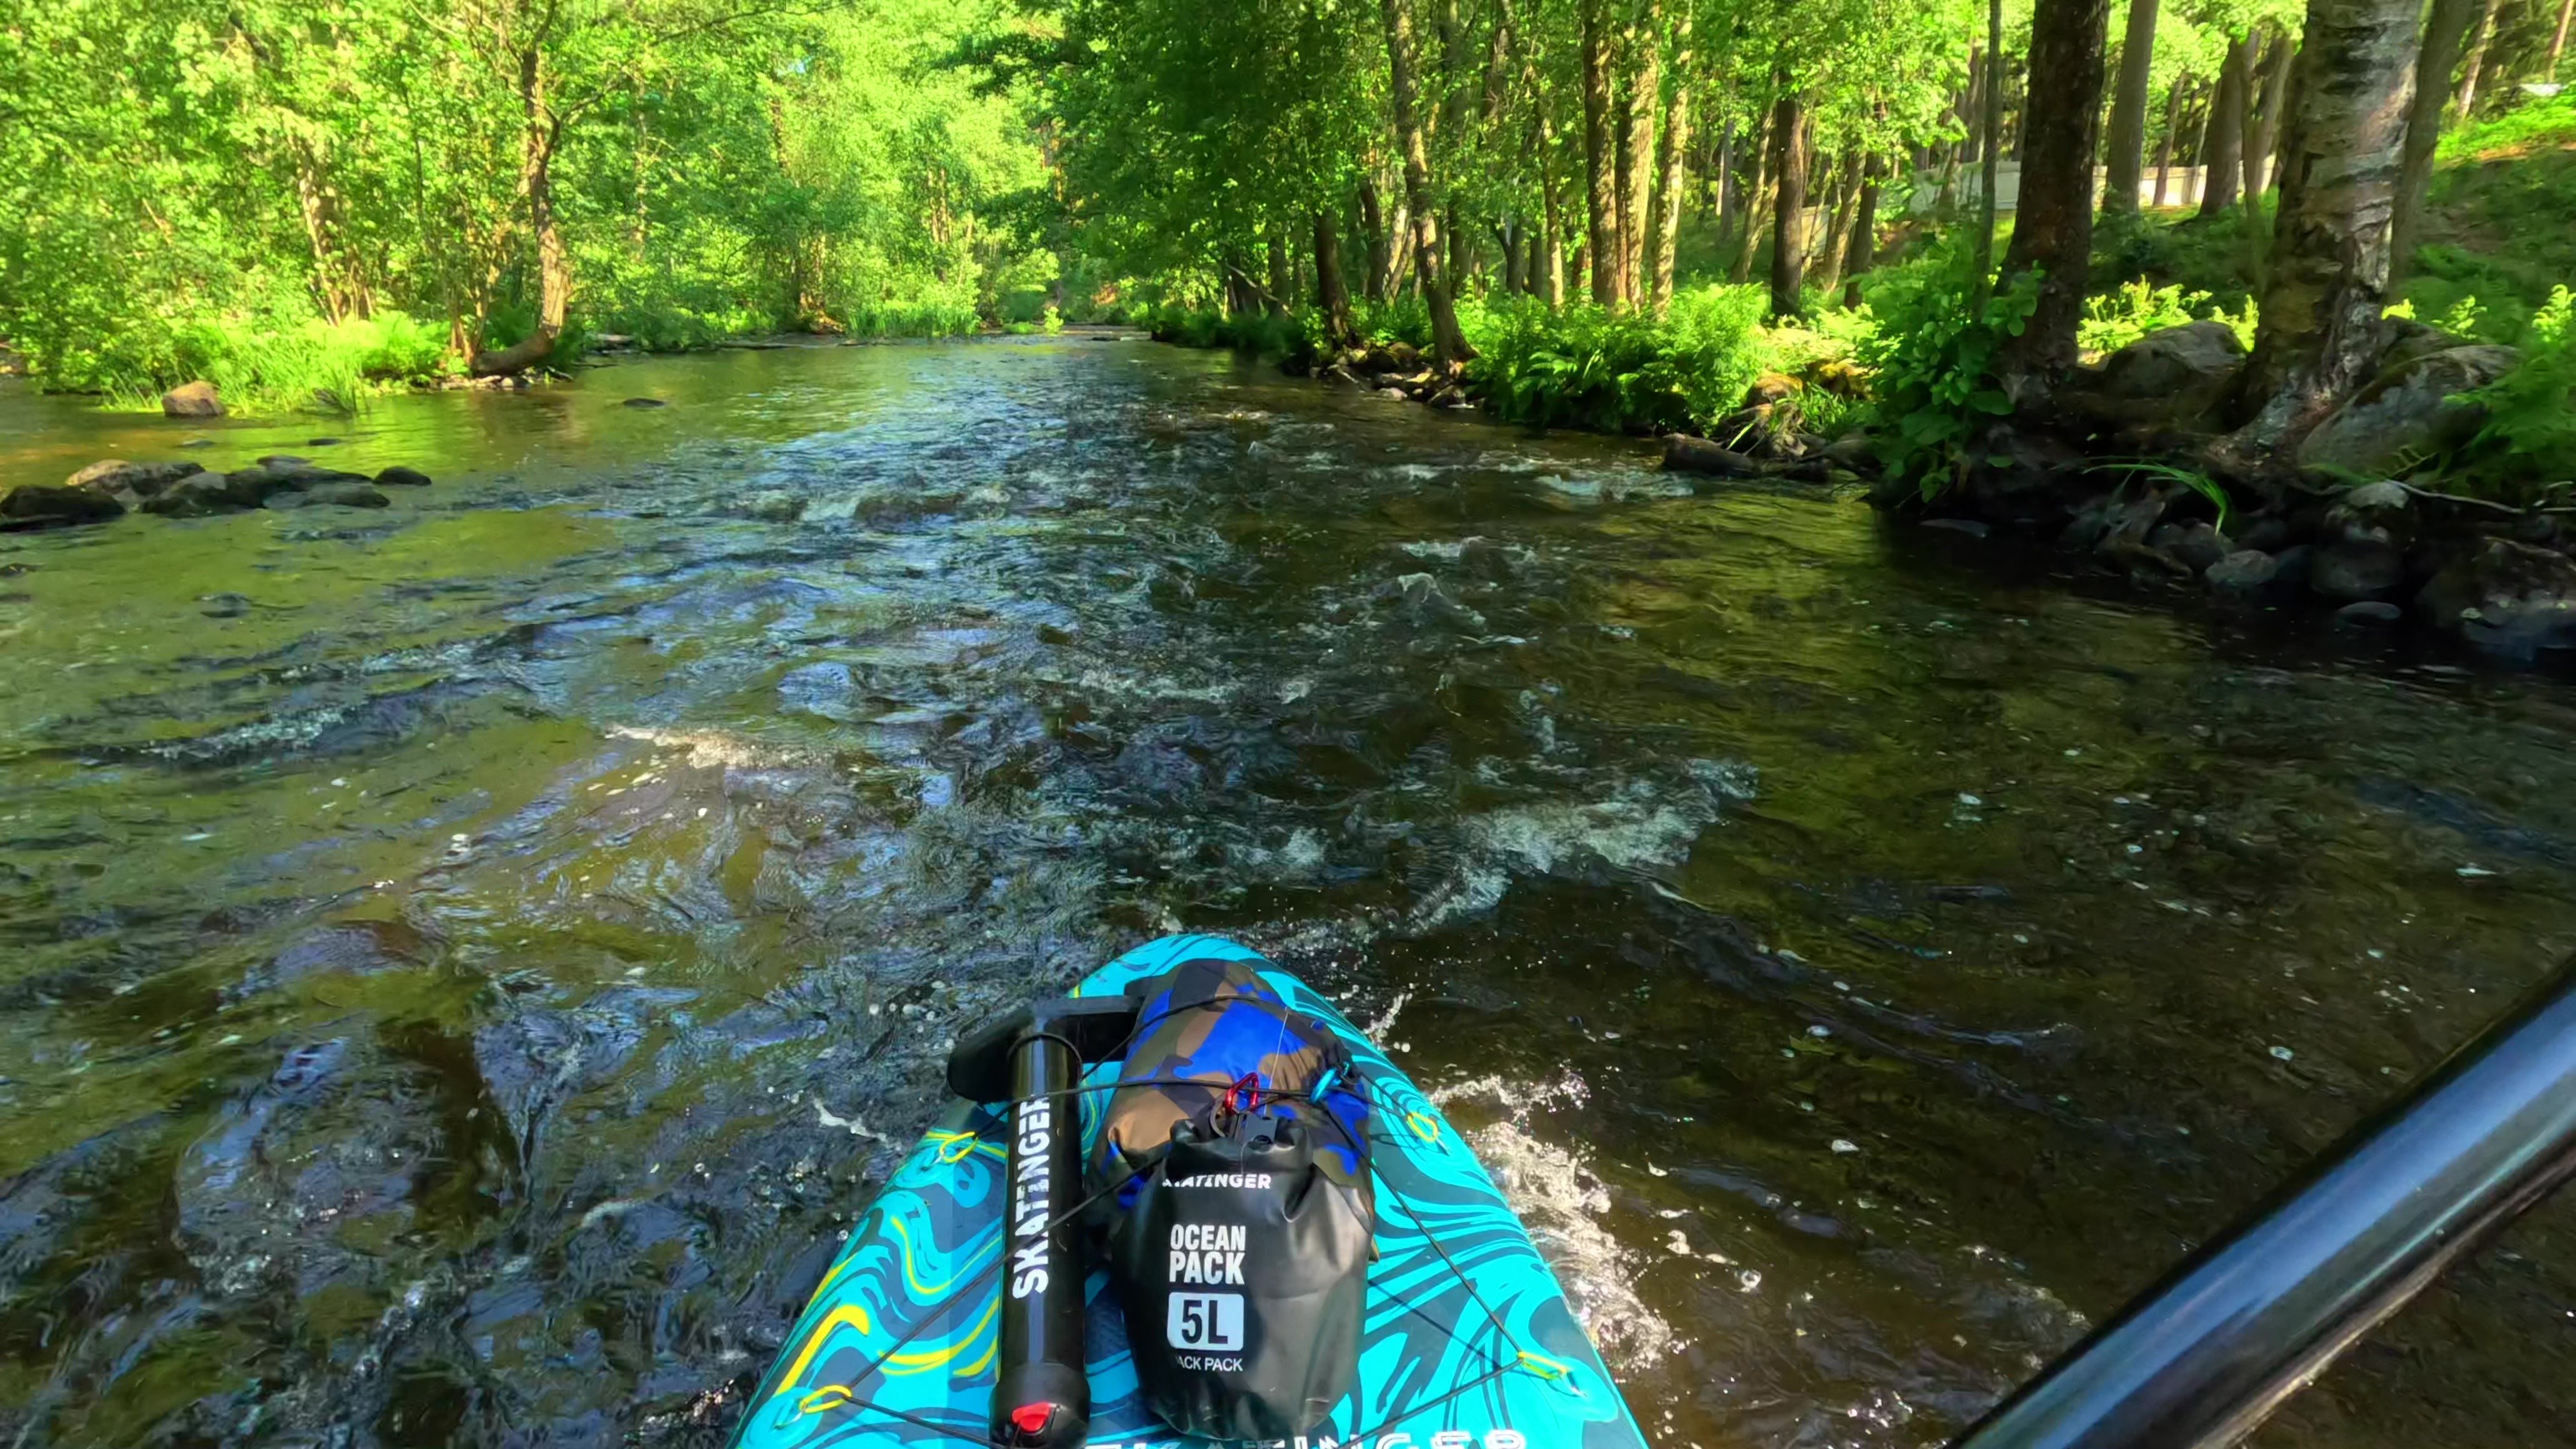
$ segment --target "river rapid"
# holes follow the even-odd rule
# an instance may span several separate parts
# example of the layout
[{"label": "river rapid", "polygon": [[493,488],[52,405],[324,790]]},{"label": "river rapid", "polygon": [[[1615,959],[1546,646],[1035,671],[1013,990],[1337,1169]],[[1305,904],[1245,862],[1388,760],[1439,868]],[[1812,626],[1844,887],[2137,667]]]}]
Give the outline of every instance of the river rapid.
[{"label": "river rapid", "polygon": [[[0,537],[0,1440],[20,1446],[716,1445],[857,1211],[936,1108],[944,1046],[963,1025],[1171,928],[1231,932],[1316,980],[1452,1110],[1554,1259],[1658,1448],[1935,1445],[2576,949],[2576,686],[2303,623],[2271,624],[2068,579],[1974,539],[1886,527],[1855,499],[1745,487],[1693,496],[1633,441],[1525,434],[1139,341],[1067,339],[805,348],[629,362],[539,391],[388,398],[353,421],[181,424],[0,391],[0,482],[50,481],[99,456],[415,465],[439,479],[379,512],[315,509]],[[2275,1447],[2576,1444],[2576,1204],[2548,1206],[2362,1346],[2256,1440]]]}]

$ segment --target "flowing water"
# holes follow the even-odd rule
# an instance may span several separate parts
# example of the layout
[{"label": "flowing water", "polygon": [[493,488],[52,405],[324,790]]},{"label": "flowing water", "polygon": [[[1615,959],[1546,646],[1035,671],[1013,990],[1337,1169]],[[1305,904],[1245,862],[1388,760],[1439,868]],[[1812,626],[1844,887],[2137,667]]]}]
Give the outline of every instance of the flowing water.
[{"label": "flowing water", "polygon": [[[344,466],[418,465],[440,481],[380,512],[255,513],[0,540],[0,1439],[20,1445],[706,1444],[720,1439],[855,1212],[935,1108],[943,1046],[962,1024],[1173,927],[1231,931],[1318,980],[1452,1108],[1545,1242],[1658,1446],[1935,1444],[2541,977],[2576,937],[2576,688],[2357,638],[2086,586],[1962,537],[1886,531],[1853,499],[1744,489],[1692,497],[1631,441],[1530,436],[1131,340],[746,351],[625,364],[543,391],[391,399],[350,423],[192,427],[0,392],[0,480],[49,480],[94,457],[306,455]],[[2270,1446],[2576,1443],[2576,1245],[2566,1204],[2545,1210],[2364,1345],[2262,1435]]]}]

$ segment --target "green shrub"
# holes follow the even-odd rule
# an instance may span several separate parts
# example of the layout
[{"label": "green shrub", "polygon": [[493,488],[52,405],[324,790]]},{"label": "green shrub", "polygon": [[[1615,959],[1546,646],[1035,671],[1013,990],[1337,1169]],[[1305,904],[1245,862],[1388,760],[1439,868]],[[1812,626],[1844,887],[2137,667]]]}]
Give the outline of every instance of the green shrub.
[{"label": "green shrub", "polygon": [[1677,294],[1665,319],[1583,305],[1552,311],[1530,298],[1490,299],[1482,309],[1486,325],[1468,376],[1503,418],[1536,426],[1577,426],[1609,431],[1666,431],[1706,429],[1736,409],[1766,360],[1759,327],[1768,298],[1760,288],[1712,285]]},{"label": "green shrub", "polygon": [[1879,329],[1859,348],[1860,361],[1872,369],[1877,446],[1891,481],[1913,481],[1928,501],[1954,479],[1972,442],[1992,418],[2008,414],[2012,404],[1999,387],[1994,367],[2007,339],[2021,334],[2037,302],[2037,269],[2019,274],[2007,288],[1979,303],[1972,302],[1969,267],[1958,251],[1946,249],[1890,281],[1881,293]]},{"label": "green shrub", "polygon": [[2523,334],[2524,361],[2496,381],[2465,395],[2483,407],[2487,416],[2481,430],[2449,462],[2445,470],[2481,492],[2523,502],[2537,496],[2551,485],[2576,480],[2576,301],[2562,284],[2535,315]]},{"label": "green shrub", "polygon": [[2084,318],[2078,324],[2078,346],[2085,351],[2099,353],[2113,352],[2155,331],[2193,322],[2192,309],[2209,300],[2206,292],[2187,292],[2179,283],[2157,288],[2142,276],[2105,293],[2086,298]]}]

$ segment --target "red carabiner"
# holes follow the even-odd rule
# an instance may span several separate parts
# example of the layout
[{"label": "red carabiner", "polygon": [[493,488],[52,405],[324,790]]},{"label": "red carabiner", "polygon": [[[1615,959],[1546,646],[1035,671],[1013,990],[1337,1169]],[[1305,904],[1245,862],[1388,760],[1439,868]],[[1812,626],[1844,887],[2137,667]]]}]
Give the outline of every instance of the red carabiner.
[{"label": "red carabiner", "polygon": [[1258,1073],[1247,1073],[1233,1084],[1226,1092],[1223,1101],[1227,1110],[1238,1114],[1247,1113],[1257,1109],[1262,1097]]}]

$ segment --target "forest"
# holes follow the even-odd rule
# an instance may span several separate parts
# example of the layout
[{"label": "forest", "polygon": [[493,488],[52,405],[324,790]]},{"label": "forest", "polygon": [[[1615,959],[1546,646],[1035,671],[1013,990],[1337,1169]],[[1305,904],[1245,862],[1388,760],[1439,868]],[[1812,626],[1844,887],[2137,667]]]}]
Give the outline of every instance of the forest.
[{"label": "forest", "polygon": [[2576,371],[2564,284],[2576,276],[2576,99],[2564,91],[2572,0],[1911,0],[994,0],[965,7],[899,0],[735,6],[724,0],[257,0],[227,6],[75,0],[19,7],[0,33],[0,337],[41,385],[134,404],[192,378],[247,406],[360,406],[368,390],[566,368],[603,337],[668,350],[780,330],[914,337],[1124,320],[1350,377],[1372,344],[1426,354],[1427,396],[1475,400],[1519,422],[1744,436],[1747,386],[1775,374],[1797,385],[1772,432],[1870,430],[1885,470],[1930,492],[1969,477],[1999,421],[2051,408],[2080,367],[2161,328],[2211,320],[2250,352],[2209,406],[2239,464],[2297,441],[2374,379],[2397,325],[2501,352],[2453,381],[2483,399],[2474,435],[2417,440],[2399,459],[2516,498],[2559,482],[2576,447],[2564,401]]}]

